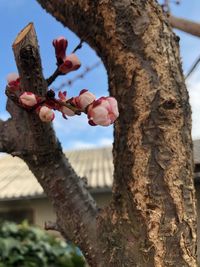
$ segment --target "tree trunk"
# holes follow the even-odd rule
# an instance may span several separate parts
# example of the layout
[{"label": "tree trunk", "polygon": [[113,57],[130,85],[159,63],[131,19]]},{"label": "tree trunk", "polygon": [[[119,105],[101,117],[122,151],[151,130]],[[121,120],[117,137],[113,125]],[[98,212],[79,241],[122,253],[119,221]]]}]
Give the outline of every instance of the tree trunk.
[{"label": "tree trunk", "polygon": [[[80,38],[88,42],[97,52],[102,59],[108,72],[110,94],[118,99],[120,115],[115,125],[114,137],[115,137],[113,153],[115,165],[112,201],[110,205],[98,212],[90,197],[71,169],[62,157],[52,133],[52,143],[48,145],[44,140],[45,146],[40,150],[43,141],[39,137],[35,138],[36,146],[35,156],[22,156],[41,183],[45,191],[52,200],[56,210],[62,232],[81,247],[91,267],[133,267],[196,266],[196,212],[193,179],[193,168],[191,130],[191,112],[179,57],[178,38],[174,35],[159,6],[154,0],[81,0],[37,0],[41,5],[57,19],[77,33]],[[39,122],[29,117],[29,121],[34,137],[38,134],[34,132],[37,127],[42,127]],[[24,67],[20,63],[18,66],[24,76],[23,83],[30,86],[29,74],[23,72]],[[63,179],[65,167],[68,172],[67,180]],[[52,148],[50,155],[44,154],[48,147]],[[31,70],[38,72],[38,66]],[[57,162],[59,171],[55,170]],[[69,192],[72,199],[66,196]],[[72,219],[68,215],[72,211]],[[72,202],[73,207],[69,209]],[[34,86],[39,87],[40,83]]]},{"label": "tree trunk", "polygon": [[78,34],[80,38],[87,41],[97,52],[102,59],[108,72],[110,94],[117,98],[119,104],[120,116],[115,125],[114,158],[114,166],[115,166],[112,204],[104,210],[98,218],[98,240],[100,257],[97,266],[181,266],[196,266],[196,213],[193,180],[193,170],[191,128],[191,112],[188,100],[188,95],[185,85],[179,56],[178,39],[172,32],[170,27],[157,3],[153,0],[145,1],[118,0],[112,1],[66,1],[52,0],[47,2],[43,0],[37,1],[58,20]]}]

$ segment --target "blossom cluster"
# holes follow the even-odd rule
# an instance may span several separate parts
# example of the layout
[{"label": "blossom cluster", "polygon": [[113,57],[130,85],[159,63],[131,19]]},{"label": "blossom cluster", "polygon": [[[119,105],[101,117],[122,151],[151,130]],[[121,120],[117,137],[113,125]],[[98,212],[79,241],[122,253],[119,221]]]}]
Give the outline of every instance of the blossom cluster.
[{"label": "blossom cluster", "polygon": [[[82,112],[87,114],[88,119],[88,123],[93,126],[98,125],[104,126],[108,126],[113,123],[119,115],[117,102],[114,97],[101,97],[97,100],[95,95],[86,89],[81,90],[78,96],[76,96],[68,99],[67,92],[59,92],[57,99],[55,96],[55,92],[52,90],[47,91],[46,96],[42,97],[37,95],[32,92],[28,91],[22,91],[20,85],[20,76],[14,73],[12,73],[7,76],[7,89],[11,95],[15,95],[17,99],[17,104],[27,110],[31,111],[35,111],[43,122],[48,122],[52,121],[55,117],[54,110],[60,111],[64,118],[70,117],[76,115],[80,115]],[[66,50],[68,42],[64,37],[59,37],[53,41],[57,63],[59,73],[64,74],[77,69],[82,65],[79,60],[75,54],[73,54],[66,56]]]}]

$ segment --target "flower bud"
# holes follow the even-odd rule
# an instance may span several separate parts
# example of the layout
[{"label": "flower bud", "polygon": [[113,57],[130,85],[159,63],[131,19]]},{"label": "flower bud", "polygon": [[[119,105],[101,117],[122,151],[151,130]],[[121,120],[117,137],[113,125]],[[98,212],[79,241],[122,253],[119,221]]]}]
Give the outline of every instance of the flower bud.
[{"label": "flower bud", "polygon": [[37,98],[35,94],[31,92],[25,92],[21,94],[19,98],[20,103],[25,107],[29,107],[27,108],[35,106],[38,102]]},{"label": "flower bud", "polygon": [[7,79],[6,77],[7,81],[8,87],[13,90],[19,90],[20,88],[20,79],[18,74],[16,73],[10,73],[7,75]]},{"label": "flower bud", "polygon": [[88,107],[87,113],[89,121],[89,124],[93,126],[98,125],[104,126],[108,126],[112,124],[116,120],[119,115],[117,102],[115,98],[111,97],[101,97],[101,98],[95,101],[91,104]]},{"label": "flower bud", "polygon": [[64,60],[66,55],[65,52],[66,54],[66,50],[68,43],[64,36],[63,38],[61,35],[61,37],[57,37],[59,38],[53,40],[53,45],[55,49],[55,52],[57,60],[58,65],[62,64]]},{"label": "flower bud", "polygon": [[[74,116],[75,114],[72,110],[64,106],[62,106],[61,105],[60,110],[63,114],[64,115],[70,116]],[[67,92],[65,91],[63,92],[59,91],[58,95],[60,99],[62,102],[66,102],[68,100],[67,96]]]},{"label": "flower bud", "polygon": [[59,71],[64,74],[66,74],[70,72],[78,69],[79,67],[80,69],[81,64],[78,58],[75,54],[70,54],[69,56],[65,57],[64,61],[59,67]]},{"label": "flower bud", "polygon": [[39,113],[38,111],[40,119],[44,122],[51,122],[55,117],[55,116],[54,112],[50,108],[46,106],[43,106],[39,108]]},{"label": "flower bud", "polygon": [[80,93],[78,97],[75,97],[74,101],[76,106],[81,109],[84,109],[96,99],[95,95],[88,91],[89,90],[83,89]]}]

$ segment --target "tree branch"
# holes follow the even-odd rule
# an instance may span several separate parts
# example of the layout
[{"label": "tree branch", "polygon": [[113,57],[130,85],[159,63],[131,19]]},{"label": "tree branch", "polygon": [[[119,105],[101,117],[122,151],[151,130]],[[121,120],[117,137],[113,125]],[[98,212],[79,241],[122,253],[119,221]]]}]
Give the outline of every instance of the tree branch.
[{"label": "tree branch", "polygon": [[190,76],[195,70],[199,64],[200,62],[200,57],[198,57],[195,61],[186,75],[185,74],[185,79],[188,79]]},{"label": "tree branch", "polygon": [[73,49],[72,53],[74,53],[78,50],[81,49],[84,41],[82,40],[80,40],[79,44]]},{"label": "tree branch", "polygon": [[[96,223],[97,207],[84,185],[82,181],[76,174],[62,152],[61,147],[55,135],[51,124],[41,122],[37,115],[31,112],[27,112],[8,101],[7,108],[12,116],[12,123],[16,130],[12,141],[16,144],[15,151],[24,151],[18,154],[27,164],[42,186],[45,192],[53,203],[57,216],[57,220],[59,227],[64,235],[74,242],[86,253],[92,256],[88,258],[89,262],[95,259],[92,255],[96,255]],[[27,90],[39,95],[45,96],[47,89],[47,84],[43,76],[37,40],[33,24],[28,24],[19,34],[13,44],[13,48],[22,86],[23,91]]]},{"label": "tree branch", "polygon": [[90,66],[88,66],[79,74],[75,76],[71,79],[67,80],[59,85],[59,87],[57,87],[53,90],[59,91],[63,89],[63,87],[70,86],[72,86],[73,83],[80,79],[83,79],[88,73],[92,71],[96,68],[100,66],[102,63],[101,61],[97,61],[97,62]]},{"label": "tree branch", "polygon": [[200,37],[200,24],[195,22],[190,21],[182,18],[178,18],[174,16],[170,15],[169,17],[169,21],[172,27],[178,29],[182,31],[190,34],[197,37]]},{"label": "tree branch", "polygon": [[50,85],[55,81],[58,76],[62,75],[62,74],[59,70],[59,69],[58,67],[50,77],[46,79],[48,86]]}]

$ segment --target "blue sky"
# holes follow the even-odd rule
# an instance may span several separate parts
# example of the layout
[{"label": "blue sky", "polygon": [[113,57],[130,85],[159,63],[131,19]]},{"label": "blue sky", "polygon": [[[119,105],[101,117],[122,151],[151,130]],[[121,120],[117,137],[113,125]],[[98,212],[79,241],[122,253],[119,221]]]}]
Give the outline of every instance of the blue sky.
[{"label": "blue sky", "polygon": [[[39,42],[45,78],[47,77],[55,70],[55,63],[54,50],[52,46],[52,40],[59,36],[66,36],[69,42],[68,49],[70,53],[80,40],[73,33],[63,26],[43,10],[35,0],[0,0],[0,31],[1,35],[0,48],[0,84],[1,90],[0,117],[4,119],[7,115],[5,109],[6,98],[4,94],[4,90],[6,83],[5,78],[9,72],[15,72],[16,68],[12,50],[12,44],[18,32],[26,25],[30,22],[34,22]],[[73,117],[66,121],[62,119],[61,114],[56,114],[56,118],[54,122],[54,127],[64,149],[70,149],[97,146],[102,146],[112,144],[113,138],[113,127],[100,127],[102,126],[93,127],[89,126],[85,115]],[[86,88],[95,93],[98,97],[102,95],[108,95],[107,75],[103,65],[93,71],[87,74],[85,78],[76,82],[69,88],[65,88],[70,96],[77,95],[81,89]],[[200,67],[191,77],[187,82],[190,95],[190,99],[193,111],[193,138],[200,137],[200,132],[199,128],[200,122],[200,71]],[[200,54],[199,48],[200,44],[200,39],[191,36],[177,31],[177,33],[181,38],[181,50],[184,72],[187,72],[193,62]],[[82,64],[81,69],[66,76],[60,78],[52,85],[58,87],[64,81],[69,79],[82,72],[87,65],[91,65],[99,60],[94,51],[91,50],[88,45],[84,43],[83,48],[77,52]],[[186,0],[182,0],[182,4],[179,6],[172,5],[173,14],[179,16],[194,20],[199,21],[200,0],[196,0],[190,1]]]}]

